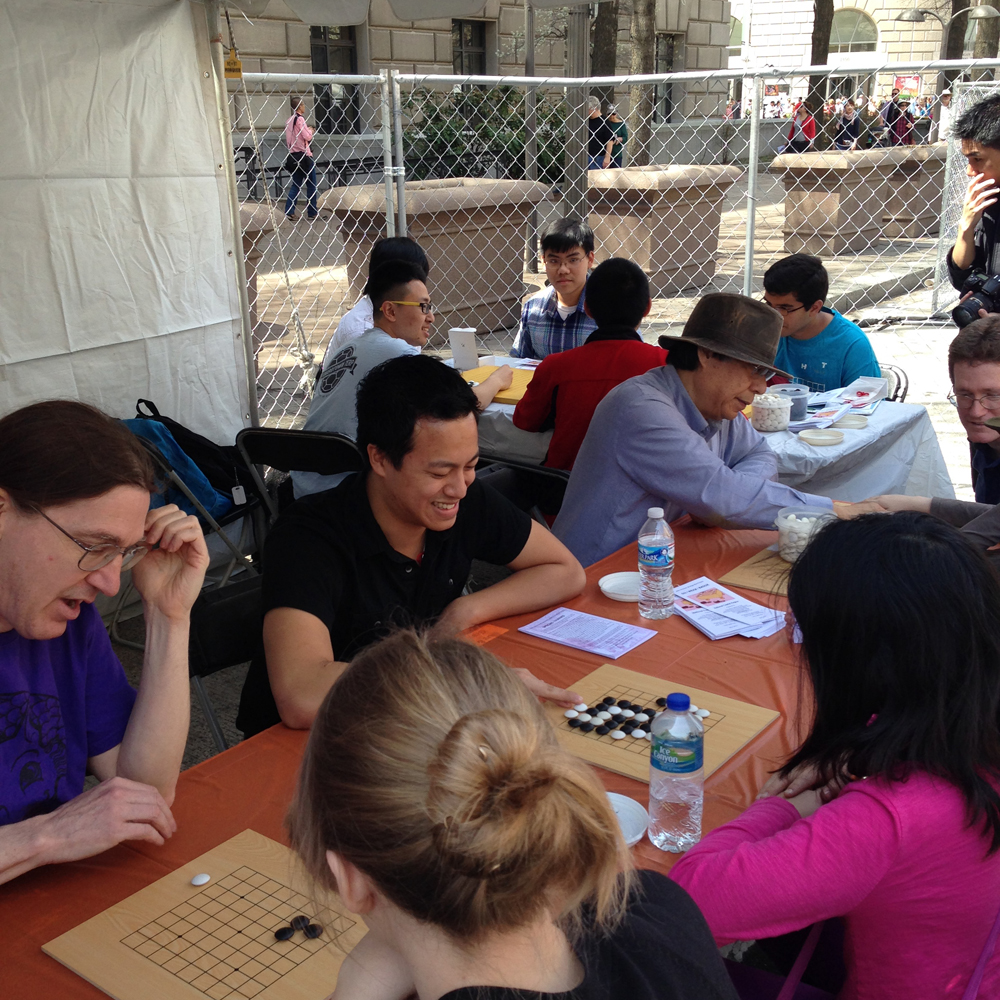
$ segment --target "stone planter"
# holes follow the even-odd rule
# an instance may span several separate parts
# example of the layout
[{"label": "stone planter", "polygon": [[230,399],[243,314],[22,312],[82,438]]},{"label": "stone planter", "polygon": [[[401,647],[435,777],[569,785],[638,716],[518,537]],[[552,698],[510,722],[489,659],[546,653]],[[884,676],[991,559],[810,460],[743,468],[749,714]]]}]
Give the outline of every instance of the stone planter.
[{"label": "stone planter", "polygon": [[736,166],[676,165],[651,165],[642,167],[588,171],[590,223],[594,231],[598,261],[614,256],[630,258],[648,274],[652,296],[668,295],[684,289],[704,286],[715,273],[722,203],[726,191],[744,172]]},{"label": "stone planter", "polygon": [[889,177],[889,196],[883,216],[883,233],[886,238],[900,238],[915,239],[936,235],[940,230],[942,196],[948,143],[941,142],[930,145],[920,145],[898,149],[906,154],[906,160],[895,168]]},{"label": "stone planter", "polygon": [[[518,324],[525,287],[523,280],[526,223],[535,205],[547,195],[548,186],[539,182],[464,178],[406,182],[407,233],[425,250],[430,262],[429,288],[436,308],[435,340],[446,339],[449,327],[473,327],[481,334],[514,328]],[[321,206],[331,209],[341,225],[352,295],[358,297],[366,279],[369,254],[375,241],[385,235],[385,185],[366,185],[330,189],[320,199]]]}]

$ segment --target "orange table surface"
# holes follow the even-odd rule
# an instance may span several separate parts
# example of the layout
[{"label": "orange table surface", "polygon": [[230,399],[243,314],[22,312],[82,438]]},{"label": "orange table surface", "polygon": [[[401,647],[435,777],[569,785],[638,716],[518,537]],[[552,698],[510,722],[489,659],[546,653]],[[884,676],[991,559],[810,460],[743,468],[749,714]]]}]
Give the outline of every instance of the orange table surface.
[{"label": "orange table surface", "polygon": [[[292,793],[307,734],[276,726],[182,773],[173,810],[179,829],[163,848],[143,843],[123,844],[92,859],[38,869],[0,887],[0,940],[4,940],[2,996],[16,998],[99,998],[104,994],[41,952],[41,945],[248,827],[284,843],[283,821]],[[636,605],[610,601],[601,595],[596,581],[606,573],[636,567],[634,544],[589,568],[585,592],[565,606],[657,629],[658,635],[617,661],[620,666],[669,680],[681,689],[685,684],[777,710],[782,716],[720,769],[706,782],[705,829],[710,829],[736,816],[750,804],[765,775],[789,754],[797,739],[791,720],[798,703],[798,677],[794,652],[783,632],[764,640],[734,638],[713,642],[678,617],[655,623],[640,618]],[[676,584],[705,575],[716,579],[773,541],[776,533],[697,528],[684,519],[675,526],[677,545]],[[508,630],[485,646],[513,666],[527,667],[551,683],[569,686],[604,662],[601,657],[546,642],[516,631],[517,627],[540,616],[538,612],[497,622]],[[598,771],[607,788],[647,802],[647,785],[606,771]],[[668,871],[676,857],[657,850],[645,840],[634,850],[637,865]],[[744,595],[760,601],[765,595],[745,590]]]},{"label": "orange table surface", "polygon": [[[493,402],[505,404],[517,404],[524,395],[528,385],[534,374],[534,368],[528,369],[519,368],[513,370],[511,386],[498,392],[494,397]],[[481,383],[496,371],[499,366],[487,365],[463,373],[463,377]]]}]

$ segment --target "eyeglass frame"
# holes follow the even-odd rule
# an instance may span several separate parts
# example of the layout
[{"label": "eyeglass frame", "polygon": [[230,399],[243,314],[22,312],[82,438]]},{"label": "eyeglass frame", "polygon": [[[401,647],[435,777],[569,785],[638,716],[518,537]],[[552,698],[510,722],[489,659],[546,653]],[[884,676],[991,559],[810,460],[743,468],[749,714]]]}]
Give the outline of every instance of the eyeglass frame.
[{"label": "eyeglass frame", "polygon": [[574,259],[572,258],[565,258],[553,259],[543,254],[542,259],[543,264],[546,268],[550,267],[557,270],[564,265],[571,267],[576,267],[585,262],[589,262],[589,254],[585,253]]},{"label": "eyeglass frame", "polygon": [[[977,397],[972,395],[964,406],[960,405],[958,394],[953,390],[946,398],[957,410],[965,408],[971,409],[972,404],[977,402],[986,410],[992,412],[996,412],[1000,411],[1000,393],[987,393]],[[998,400],[998,404],[995,408],[987,405],[982,401],[991,396]]]},{"label": "eyeglass frame", "polygon": [[759,301],[763,304],[765,304],[779,312],[784,316],[788,316],[799,310],[805,309],[808,307],[804,305],[787,308],[785,304],[775,306],[762,297]]},{"label": "eyeglass frame", "polygon": [[[31,505],[30,509],[47,521],[84,551],[77,564],[78,568],[83,572],[89,573],[96,572],[113,562],[117,555],[122,555],[122,571],[133,567],[153,548],[150,544],[143,540],[123,549],[111,542],[100,543],[99,545],[87,545],[72,535],[35,505]],[[89,554],[102,550],[108,551],[112,553],[109,558],[98,566],[86,568],[81,565]]]},{"label": "eyeglass frame", "polygon": [[384,300],[383,304],[388,303],[402,305],[415,306],[419,307],[423,315],[428,315],[434,313],[434,308],[432,302],[423,302],[400,300]]}]

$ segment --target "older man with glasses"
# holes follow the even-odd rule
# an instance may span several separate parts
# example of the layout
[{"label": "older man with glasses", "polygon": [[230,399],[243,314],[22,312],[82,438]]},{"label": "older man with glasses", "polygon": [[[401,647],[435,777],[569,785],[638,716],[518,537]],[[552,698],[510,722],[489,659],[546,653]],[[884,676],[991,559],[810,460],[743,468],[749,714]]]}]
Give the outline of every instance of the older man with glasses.
[{"label": "older man with glasses", "polygon": [[777,457],[760,434],[741,416],[756,394],[765,392],[767,376],[776,373],[774,358],[781,330],[782,316],[767,305],[741,295],[713,293],[699,299],[680,336],[660,336],[660,345],[668,350],[667,364],[624,382],[606,395],[597,408],[577,457],[554,531],[585,567],[635,540],[649,507],[662,507],[669,521],[688,513],[703,523],[741,528],[769,528],[782,506],[806,505],[835,510],[839,516],[851,516],[879,505],[834,505],[829,498],[800,492],[777,482]]},{"label": "older man with glasses", "polygon": [[[126,840],[144,840],[161,846],[177,827],[170,809],[187,736],[189,720],[188,632],[191,608],[202,585],[209,557],[198,521],[171,504],[150,510],[150,494],[156,487],[154,470],[142,446],[121,423],[75,400],[56,400],[34,404],[0,418],[0,714],[5,722],[0,745],[0,883],[41,865],[87,858]],[[132,583],[142,597],[146,631],[145,654],[138,693],[130,686],[93,603],[99,595],[114,596],[124,569],[132,570]],[[84,791],[86,774],[99,778],[99,785]]]},{"label": "older man with glasses", "polygon": [[[948,361],[953,390],[948,399],[956,408],[970,443],[972,482],[976,499],[975,503],[949,499],[892,495],[875,498],[890,511],[913,510],[929,512],[956,526],[980,548],[987,551],[1000,544],[1000,460],[1000,315],[993,314],[974,321],[962,329],[949,346]],[[1000,551],[991,557],[1000,560]]]},{"label": "older man with glasses", "polygon": [[510,354],[515,357],[541,360],[549,355],[582,346],[598,324],[585,312],[585,289],[589,272],[594,262],[594,235],[588,224],[568,216],[555,222],[544,235],[541,242],[541,251],[549,286],[524,303],[519,329]]}]

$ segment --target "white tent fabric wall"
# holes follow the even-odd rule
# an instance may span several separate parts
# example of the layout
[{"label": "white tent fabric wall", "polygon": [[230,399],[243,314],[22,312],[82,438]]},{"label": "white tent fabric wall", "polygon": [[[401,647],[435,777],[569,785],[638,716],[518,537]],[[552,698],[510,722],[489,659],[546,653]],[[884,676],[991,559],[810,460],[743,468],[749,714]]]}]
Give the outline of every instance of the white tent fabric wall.
[{"label": "white tent fabric wall", "polygon": [[175,0],[1,0],[0,11],[0,205],[0,414],[44,398],[70,397],[90,402],[117,416],[132,416],[137,397],[152,398],[162,410],[217,441],[232,440],[249,415],[231,217],[203,6]]}]

